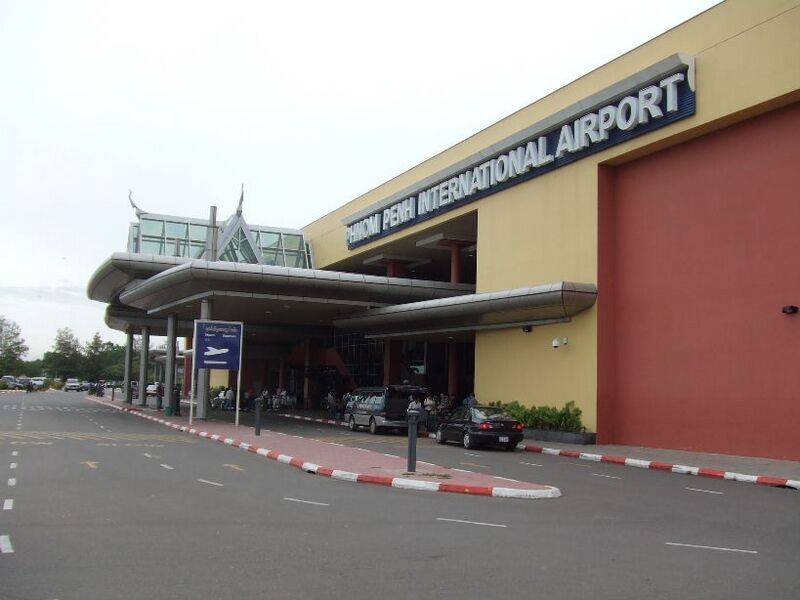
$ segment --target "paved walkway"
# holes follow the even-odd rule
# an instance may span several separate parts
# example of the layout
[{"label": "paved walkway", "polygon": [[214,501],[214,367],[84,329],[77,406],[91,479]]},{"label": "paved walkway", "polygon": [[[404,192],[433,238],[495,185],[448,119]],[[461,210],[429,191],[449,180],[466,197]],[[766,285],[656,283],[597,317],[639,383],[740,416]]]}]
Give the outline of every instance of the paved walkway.
[{"label": "paved walkway", "polygon": [[[589,461],[610,463],[634,467],[669,471],[680,474],[717,478],[764,485],[788,487],[800,490],[800,462],[687,451],[617,445],[584,445],[547,442],[525,439],[520,447],[527,451],[555,455]],[[321,411],[294,410],[282,413],[283,417],[345,425],[345,423],[328,420]]]},{"label": "paved walkway", "polygon": [[369,483],[403,489],[471,494],[496,497],[534,499],[559,497],[561,493],[557,487],[447,468],[418,460],[416,473],[406,473],[407,458],[295,436],[262,428],[260,436],[256,436],[252,426],[242,424],[238,427],[229,422],[217,420],[194,421],[190,428],[186,409],[182,409],[183,416],[164,417],[163,413],[148,407],[132,406],[105,398],[88,397],[88,399],[173,428],[239,448],[315,474],[358,483]]},{"label": "paved walkway", "polygon": [[[670,471],[678,474],[717,478],[764,485],[788,487],[800,490],[800,461],[792,461],[665,449],[615,445],[584,445],[547,442],[525,439],[520,447],[526,451],[560,456],[582,460],[617,464],[625,466]],[[330,420],[323,411],[296,409],[289,411],[278,411],[279,416],[345,426],[343,422]],[[241,412],[240,423],[245,426],[252,426],[253,418],[252,413]],[[214,412],[215,419],[234,421],[233,412]]]}]

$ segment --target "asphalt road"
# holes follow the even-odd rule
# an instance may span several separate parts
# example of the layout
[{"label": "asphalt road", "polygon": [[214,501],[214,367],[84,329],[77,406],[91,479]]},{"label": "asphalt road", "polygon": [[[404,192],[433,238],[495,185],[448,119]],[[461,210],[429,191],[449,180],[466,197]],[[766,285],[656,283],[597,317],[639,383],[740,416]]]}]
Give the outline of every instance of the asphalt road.
[{"label": "asphalt road", "polygon": [[[426,596],[441,598],[749,598],[792,599],[800,596],[800,495],[794,491],[575,461],[525,452],[471,451],[420,440],[419,460],[555,485],[563,491],[563,498],[531,501],[406,491],[317,477],[255,455],[204,440],[86,401],[81,393],[0,394],[0,598],[56,600],[175,598],[402,598]],[[406,444],[401,436],[371,436],[330,426],[271,419],[266,427],[402,455]]]}]

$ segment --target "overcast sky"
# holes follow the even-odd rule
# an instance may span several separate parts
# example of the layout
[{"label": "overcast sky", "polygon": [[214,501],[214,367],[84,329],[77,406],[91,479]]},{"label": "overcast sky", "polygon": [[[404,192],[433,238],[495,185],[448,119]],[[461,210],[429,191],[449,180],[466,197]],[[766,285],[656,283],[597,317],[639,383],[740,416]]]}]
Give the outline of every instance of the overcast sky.
[{"label": "overcast sky", "polygon": [[126,196],[130,187],[139,206],[148,211],[205,218],[212,204],[224,219],[235,211],[242,183],[245,187],[244,216],[249,223],[299,228],[496,121],[716,4],[715,0],[480,1],[328,2],[71,1],[0,0],[0,253],[0,314],[19,324],[33,360],[51,348],[58,327],[71,327],[82,343],[98,331],[104,339],[122,343],[123,334],[108,329],[103,321],[104,305],[86,299],[86,285],[93,272],[114,252],[126,250],[128,223],[135,218]]}]

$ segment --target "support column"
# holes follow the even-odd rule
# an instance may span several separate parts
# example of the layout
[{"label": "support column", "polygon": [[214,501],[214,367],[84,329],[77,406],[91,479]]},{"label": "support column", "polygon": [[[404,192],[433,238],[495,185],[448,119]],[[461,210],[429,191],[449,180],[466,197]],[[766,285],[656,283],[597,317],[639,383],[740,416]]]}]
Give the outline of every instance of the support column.
[{"label": "support column", "polygon": [[459,399],[459,394],[458,383],[459,379],[458,358],[458,343],[449,343],[447,347],[448,349],[448,394],[454,394],[458,402]]},{"label": "support column", "polygon": [[[209,373],[208,369],[198,369],[196,378],[195,379],[197,390],[194,396],[197,402],[195,416],[199,419],[206,419],[208,414],[209,387]],[[201,310],[200,319],[205,320],[212,319],[212,305],[210,299],[203,299],[201,302]]]},{"label": "support column", "polygon": [[139,383],[138,389],[139,397],[139,404],[144,407],[147,403],[147,397],[146,392],[149,355],[149,344],[150,326],[143,326],[141,333],[140,362]]},{"label": "support column", "polygon": [[164,390],[165,394],[164,401],[166,407],[170,407],[170,412],[174,412],[174,393],[176,365],[176,324],[177,320],[176,315],[172,314],[167,317],[167,349],[165,369],[165,381]]},{"label": "support column", "polygon": [[[193,397],[193,390],[191,390],[193,366],[193,354],[186,352],[184,356],[183,388],[183,392],[185,396]],[[185,337],[185,347],[187,351],[193,350],[193,337]]]},{"label": "support column", "polygon": [[124,366],[124,387],[123,398],[125,403],[132,404],[132,390],[131,383],[133,352],[133,334],[127,331],[126,340]]},{"label": "support column", "polygon": [[385,340],[384,343],[384,376],[383,381],[384,385],[398,384],[401,383],[401,356],[402,342]]},{"label": "support column", "polygon": [[408,272],[408,261],[396,259],[389,259],[386,263],[386,277],[405,277]]},{"label": "support column", "polygon": [[303,395],[304,397],[304,408],[309,409],[311,408],[311,383],[309,375],[310,373],[310,362],[311,340],[307,339],[305,342],[305,359],[304,363],[305,367],[304,372]]},{"label": "support column", "polygon": [[281,357],[279,364],[279,380],[278,385],[279,389],[283,390],[287,390],[287,362],[285,357]]},{"label": "support column", "polygon": [[462,249],[475,243],[470,241],[451,239],[443,239],[438,243],[442,246],[448,247],[450,250],[450,264],[451,268],[450,277],[450,283],[462,283],[461,273],[462,257]]}]

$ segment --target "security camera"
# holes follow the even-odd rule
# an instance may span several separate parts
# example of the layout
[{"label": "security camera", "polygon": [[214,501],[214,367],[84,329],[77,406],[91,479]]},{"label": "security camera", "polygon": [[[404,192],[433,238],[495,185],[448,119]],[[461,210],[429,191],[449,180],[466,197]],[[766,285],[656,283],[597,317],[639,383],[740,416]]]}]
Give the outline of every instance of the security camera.
[{"label": "security camera", "polygon": [[557,337],[552,340],[552,345],[553,349],[557,349],[561,347],[563,345],[567,345],[568,343],[568,338],[564,337]]},{"label": "security camera", "polygon": [[530,325],[526,325],[522,327],[522,331],[525,333],[530,333],[532,330],[532,326]]}]

